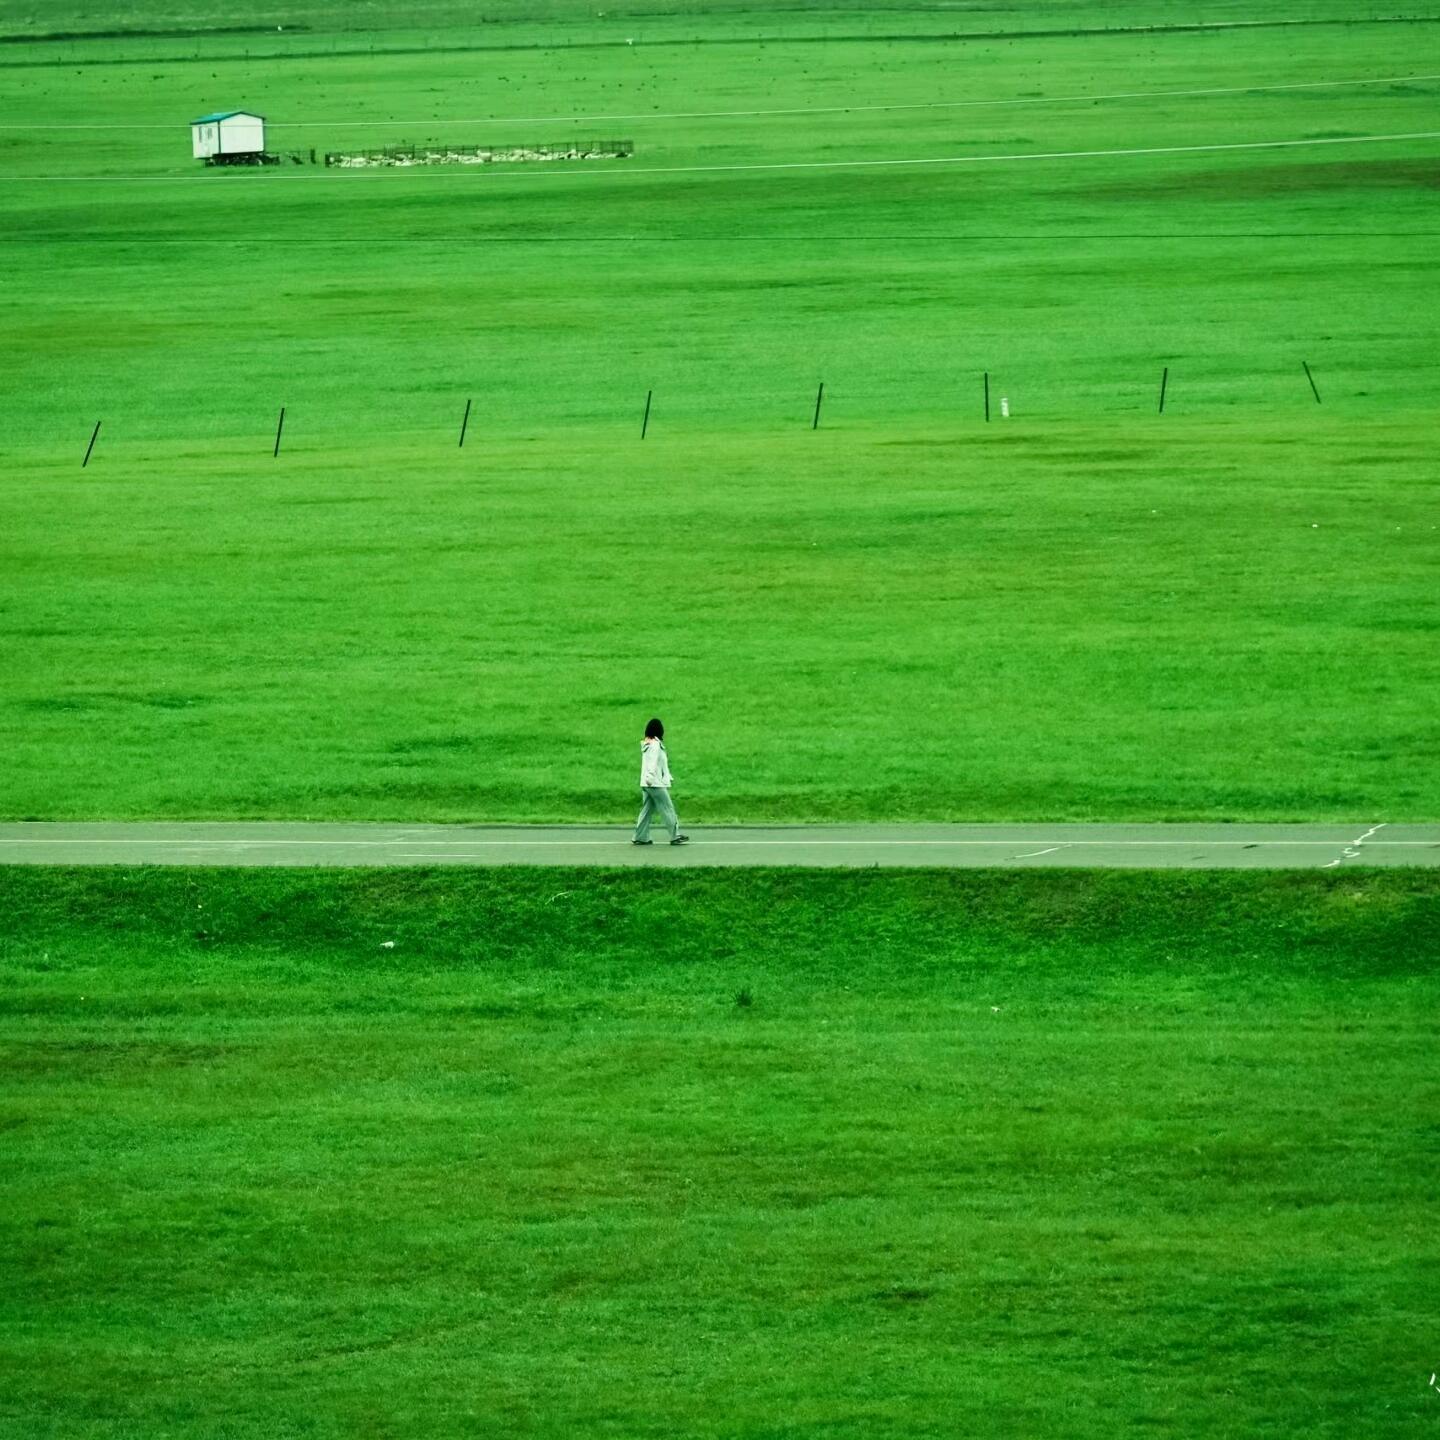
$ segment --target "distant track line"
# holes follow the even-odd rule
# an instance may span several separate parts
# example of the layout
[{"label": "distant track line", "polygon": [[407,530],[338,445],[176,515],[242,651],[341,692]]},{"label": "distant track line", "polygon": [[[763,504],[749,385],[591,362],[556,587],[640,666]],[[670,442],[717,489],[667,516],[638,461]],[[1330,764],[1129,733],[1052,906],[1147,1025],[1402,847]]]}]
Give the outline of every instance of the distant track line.
[{"label": "distant track line", "polygon": [[[1348,136],[1055,152],[1006,153],[963,156],[861,160],[751,162],[746,163],[608,168],[603,171],[573,167],[418,167],[388,171],[381,180],[380,172],[336,173],[270,176],[264,183],[270,186],[328,182],[363,183],[366,179],[394,184],[403,178],[432,180],[477,180],[477,172],[494,177],[503,169],[514,179],[656,175],[681,174],[721,174],[815,170],[844,170],[984,164],[1217,153],[1406,142],[1440,139],[1440,130],[1369,136]],[[212,183],[212,177],[201,174],[175,175],[16,175],[2,178],[11,183],[167,183],[189,185]]]},{"label": "distant track line", "polygon": [[1198,240],[1202,241],[1251,240],[1338,239],[1344,241],[1440,238],[1440,231],[1312,231],[1184,232],[1067,232],[1016,234],[926,234],[902,233],[839,235],[826,233],[804,234],[537,236],[514,235],[357,237],[296,236],[190,237],[51,235],[0,236],[0,245],[112,245],[179,246],[259,246],[267,249],[282,245],[317,246],[429,245],[434,246],[492,245],[505,246],[543,245],[726,244],[925,242],[942,243],[1029,243],[1106,241]]},{"label": "distant track line", "polygon": [[[934,44],[1055,39],[1126,38],[1266,29],[1416,25],[1440,24],[1440,15],[1352,17],[1180,23],[1168,25],[1117,27],[1073,27],[1001,31],[965,31],[918,33],[723,36],[650,39],[636,38],[575,41],[564,43],[474,44],[315,49],[304,51],[107,58],[60,57],[37,60],[0,60],[0,68],[30,68],[117,65],[176,64],[339,59],[390,55],[555,52],[629,48],[644,49],[726,46],[858,44]],[[52,43],[19,37],[3,37],[11,43]]]}]

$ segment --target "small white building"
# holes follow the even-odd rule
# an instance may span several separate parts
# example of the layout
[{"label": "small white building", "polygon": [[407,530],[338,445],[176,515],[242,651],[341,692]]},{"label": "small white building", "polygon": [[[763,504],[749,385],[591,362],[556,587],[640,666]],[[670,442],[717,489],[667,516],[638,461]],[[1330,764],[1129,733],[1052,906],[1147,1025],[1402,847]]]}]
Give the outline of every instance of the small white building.
[{"label": "small white building", "polygon": [[224,163],[224,157],[255,156],[264,152],[264,118],[251,112],[233,111],[209,114],[191,122],[193,155],[214,163]]}]

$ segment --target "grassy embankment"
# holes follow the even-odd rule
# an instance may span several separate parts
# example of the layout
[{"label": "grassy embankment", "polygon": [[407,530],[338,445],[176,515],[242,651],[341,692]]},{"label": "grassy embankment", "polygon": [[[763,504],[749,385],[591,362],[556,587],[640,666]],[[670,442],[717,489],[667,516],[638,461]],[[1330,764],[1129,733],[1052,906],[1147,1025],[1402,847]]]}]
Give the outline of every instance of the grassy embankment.
[{"label": "grassy embankment", "polygon": [[[1429,457],[1437,388],[1431,142],[939,167],[677,173],[670,168],[1229,143],[1435,129],[1435,83],[971,108],[497,125],[475,117],[613,115],[1113,94],[1434,73],[1435,27],[1379,25],[979,42],[663,45],[535,52],[378,53],[246,57],[254,37],[201,37],[202,60],[163,57],[162,40],[78,43],[72,65],[12,69],[0,104],[7,274],[0,402],[6,484],[0,503],[0,805],[6,815],[602,819],[626,813],[637,724],[664,713],[695,818],[1429,818],[1440,812],[1435,767],[1437,485]],[[629,132],[639,151],[628,164],[381,174],[195,172],[183,121],[230,102],[267,113],[277,149]],[[655,36],[735,38],[736,15],[654,18]],[[983,426],[978,378],[988,368],[1015,418]],[[847,13],[857,33],[955,20]],[[506,41],[525,29],[517,22],[440,38]],[[1251,18],[1303,18],[1315,7],[1259,4]],[[454,445],[465,398],[476,399],[466,450]],[[94,420],[105,421],[92,467],[78,464]],[[807,430],[819,380],[828,386],[821,431]],[[639,407],[654,387],[652,433],[638,444]],[[285,450],[269,456],[279,406],[288,406]],[[1167,415],[1154,413],[1161,366],[1171,367]],[[11,60],[53,56],[54,46],[13,45]],[[113,121],[171,128],[36,129]],[[1325,403],[1312,401],[1300,360],[1314,366]]]},{"label": "grassy embankment", "polygon": [[1433,1355],[1436,881],[1431,875],[598,874],[0,871],[7,922],[0,946],[0,1121],[6,1149],[0,1222],[0,1435],[80,1437],[521,1434],[920,1436],[934,1434],[1420,1435]]}]

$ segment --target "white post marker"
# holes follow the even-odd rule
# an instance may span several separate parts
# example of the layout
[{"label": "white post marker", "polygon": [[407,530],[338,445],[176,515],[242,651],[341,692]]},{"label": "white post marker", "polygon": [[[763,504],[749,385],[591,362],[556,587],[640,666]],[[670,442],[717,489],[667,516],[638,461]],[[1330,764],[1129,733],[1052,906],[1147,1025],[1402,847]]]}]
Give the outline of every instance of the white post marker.
[{"label": "white post marker", "polygon": [[1009,403],[1007,397],[1002,397],[1000,402],[1001,418],[1009,418]]}]

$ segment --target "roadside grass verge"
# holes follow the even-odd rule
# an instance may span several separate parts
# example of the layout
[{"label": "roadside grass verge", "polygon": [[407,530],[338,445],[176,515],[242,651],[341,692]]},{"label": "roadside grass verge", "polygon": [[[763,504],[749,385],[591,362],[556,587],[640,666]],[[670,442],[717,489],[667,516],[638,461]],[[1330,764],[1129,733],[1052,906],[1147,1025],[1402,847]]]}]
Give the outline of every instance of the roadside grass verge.
[{"label": "roadside grass verge", "polygon": [[17,463],[2,543],[13,584],[0,623],[0,814],[15,819],[243,818],[614,823],[631,817],[640,731],[652,713],[667,721],[682,816],[694,823],[791,821],[1156,820],[1426,821],[1440,812],[1437,731],[1436,479],[1419,432],[1326,418],[1131,425],[916,425],[912,433],[846,417],[843,392],[833,432],[732,436],[710,429],[621,439],[591,429],[566,437],[421,445],[416,436],[322,453],[296,423],[296,453],[258,462],[207,447],[154,464],[117,446],[104,472]]},{"label": "roadside grass verge", "polygon": [[883,872],[13,870],[0,872],[0,1129],[7,1153],[0,1241],[0,1435],[510,1435],[899,1436],[962,1434],[1419,1435],[1432,1356],[1437,1108],[1433,990],[1440,880],[1425,872],[1314,874]]}]

